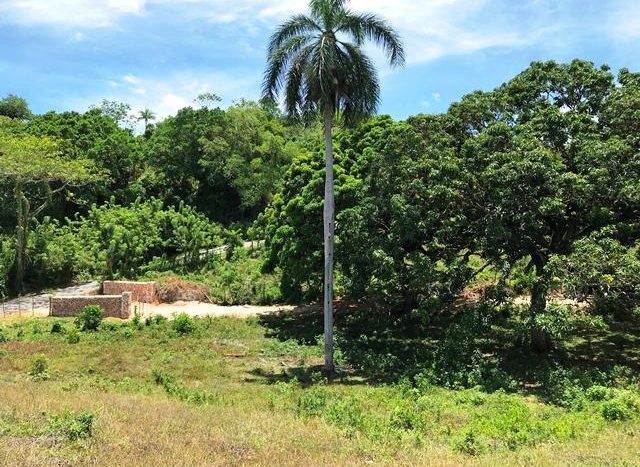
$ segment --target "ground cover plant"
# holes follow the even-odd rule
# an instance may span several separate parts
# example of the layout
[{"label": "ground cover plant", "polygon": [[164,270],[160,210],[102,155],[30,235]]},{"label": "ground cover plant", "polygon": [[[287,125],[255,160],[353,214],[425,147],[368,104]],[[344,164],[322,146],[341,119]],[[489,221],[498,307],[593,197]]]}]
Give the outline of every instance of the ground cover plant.
[{"label": "ground cover plant", "polygon": [[213,463],[222,458],[231,463],[256,464],[429,464],[436,456],[441,465],[633,465],[640,451],[639,328],[612,319],[600,326],[580,324],[549,359],[538,359],[518,346],[517,324],[522,318],[517,309],[496,310],[477,303],[465,313],[435,321],[416,315],[400,319],[376,310],[342,303],[338,307],[336,360],[341,370],[331,383],[322,374],[322,314],[319,306],[246,320],[231,318],[150,317],[125,323],[107,318],[95,331],[84,333],[74,345],[67,338],[78,329],[72,319],[52,318],[7,321],[3,325],[4,342],[0,344],[0,460],[3,465],[49,465],[53,462],[76,465],[135,465]]}]

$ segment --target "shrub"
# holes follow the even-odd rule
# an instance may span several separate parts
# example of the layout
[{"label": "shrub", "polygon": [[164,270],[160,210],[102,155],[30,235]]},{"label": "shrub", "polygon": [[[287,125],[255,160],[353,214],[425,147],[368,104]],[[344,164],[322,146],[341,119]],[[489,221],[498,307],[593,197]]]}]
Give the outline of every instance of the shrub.
[{"label": "shrub", "polygon": [[628,391],[615,391],[617,392],[616,396],[609,400],[605,401],[602,405],[602,415],[606,420],[613,421],[619,421],[628,420],[635,417],[640,411],[640,403],[635,395]]},{"label": "shrub", "polygon": [[48,422],[50,431],[63,437],[70,441],[74,441],[91,437],[93,434],[94,429],[95,415],[89,412],[85,412],[78,414],[70,412],[62,415],[54,416],[49,417]]},{"label": "shrub", "polygon": [[59,322],[54,322],[51,327],[50,333],[53,334],[58,334],[63,332],[63,328],[61,323]]},{"label": "shrub", "polygon": [[454,442],[454,450],[473,456],[479,455],[486,451],[487,446],[473,430],[467,430],[460,435]]},{"label": "shrub", "polygon": [[192,403],[198,405],[212,404],[218,401],[218,395],[202,390],[188,388],[181,384],[173,375],[156,370],[155,369],[152,373],[155,383],[163,387],[163,388],[168,395],[182,401]]},{"label": "shrub", "polygon": [[177,315],[176,314],[173,324],[174,329],[178,334],[182,336],[186,335],[191,334],[196,330],[197,324],[195,320],[191,317],[185,313],[181,313]]},{"label": "shrub", "polygon": [[34,381],[43,381],[48,380],[52,377],[49,371],[49,365],[47,360],[44,355],[38,355],[34,357],[31,363],[31,368],[29,374]]},{"label": "shrub", "polygon": [[626,420],[631,418],[631,412],[629,408],[622,400],[618,399],[614,399],[605,402],[602,406],[602,414],[605,419],[611,421],[617,421]]},{"label": "shrub", "polygon": [[136,309],[134,312],[134,316],[132,320],[132,324],[139,329],[142,327],[141,316],[140,312],[137,310],[137,306]]},{"label": "shrub", "polygon": [[0,327],[0,343],[4,342],[8,342],[9,338],[8,333],[4,328]]},{"label": "shrub", "polygon": [[613,395],[613,391],[609,388],[602,386],[596,385],[587,389],[585,393],[586,398],[590,401],[601,401],[610,399]]},{"label": "shrub", "polygon": [[97,330],[101,323],[104,315],[103,310],[100,306],[96,305],[89,305],[82,309],[79,314],[76,318],[75,323],[78,328],[82,331],[93,331]]},{"label": "shrub", "polygon": [[75,344],[79,343],[80,339],[80,334],[76,328],[73,328],[68,331],[67,336],[67,342],[70,344]]}]

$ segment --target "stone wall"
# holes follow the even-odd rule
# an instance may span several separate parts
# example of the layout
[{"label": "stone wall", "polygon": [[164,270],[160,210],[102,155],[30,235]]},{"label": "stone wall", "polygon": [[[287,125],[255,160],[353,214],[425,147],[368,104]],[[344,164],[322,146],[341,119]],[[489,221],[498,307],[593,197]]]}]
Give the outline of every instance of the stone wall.
[{"label": "stone wall", "polygon": [[129,319],[131,315],[131,308],[132,296],[131,292],[124,292],[119,295],[104,295],[82,296],[51,296],[50,311],[51,316],[65,317],[66,316],[76,316],[85,307],[91,305],[98,305],[103,309],[105,317],[111,317],[125,319]]},{"label": "stone wall", "polygon": [[131,292],[133,302],[153,303],[156,302],[156,282],[142,282],[120,281],[104,281],[102,287],[102,293],[106,295],[118,295],[124,292]]}]

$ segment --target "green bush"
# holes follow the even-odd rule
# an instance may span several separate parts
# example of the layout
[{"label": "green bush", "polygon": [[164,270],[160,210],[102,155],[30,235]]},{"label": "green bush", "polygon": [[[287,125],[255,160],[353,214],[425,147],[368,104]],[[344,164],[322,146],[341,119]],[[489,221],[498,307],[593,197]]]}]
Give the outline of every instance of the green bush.
[{"label": "green bush", "polygon": [[7,330],[1,327],[0,328],[0,343],[7,342],[9,341],[9,336]]},{"label": "green bush", "polygon": [[51,327],[50,333],[53,334],[59,334],[63,332],[63,327],[61,323],[59,322],[54,322]]},{"label": "green bush", "polygon": [[167,322],[167,318],[165,316],[161,315],[156,315],[148,317],[145,320],[145,325],[147,326],[154,327],[160,326],[166,323]]},{"label": "green bush", "polygon": [[102,307],[95,305],[89,305],[82,309],[76,318],[75,323],[80,330],[84,332],[90,331],[94,331],[98,329],[103,319],[104,313]]},{"label": "green bush", "polygon": [[602,415],[606,420],[613,421],[621,421],[628,420],[637,416],[640,412],[640,402],[636,395],[628,391],[617,391],[617,394],[612,398],[604,402],[601,409]]},{"label": "green bush", "polygon": [[628,406],[622,401],[618,399],[613,399],[604,403],[602,407],[602,414],[605,419],[611,421],[618,421],[630,419],[632,414]]},{"label": "green bush", "polygon": [[89,412],[83,412],[78,414],[71,412],[56,416],[52,416],[48,418],[49,429],[53,433],[64,437],[69,441],[74,441],[91,437],[93,435],[95,419],[95,415]]},{"label": "green bush", "polygon": [[610,399],[614,396],[614,392],[612,389],[599,385],[595,385],[587,389],[585,393],[586,398],[590,401],[602,401]]},{"label": "green bush", "polygon": [[49,366],[48,361],[44,355],[41,354],[34,357],[31,363],[29,374],[34,381],[43,381],[48,380],[52,377],[49,371]]},{"label": "green bush", "polygon": [[181,313],[176,315],[173,322],[173,327],[177,334],[181,336],[192,334],[197,328],[197,324],[194,318],[191,317],[185,313]]},{"label": "green bush", "polygon": [[156,370],[155,369],[152,373],[155,383],[163,387],[163,388],[168,395],[182,401],[191,403],[197,405],[204,405],[216,403],[219,398],[216,394],[201,390],[188,388],[181,384],[173,375]]},{"label": "green bush", "polygon": [[486,442],[472,430],[467,430],[454,440],[453,446],[455,450],[472,456],[476,456],[486,452],[487,448]]},{"label": "green bush", "polygon": [[72,327],[67,333],[67,343],[72,344],[76,344],[80,342],[80,334],[77,329],[78,328]]}]

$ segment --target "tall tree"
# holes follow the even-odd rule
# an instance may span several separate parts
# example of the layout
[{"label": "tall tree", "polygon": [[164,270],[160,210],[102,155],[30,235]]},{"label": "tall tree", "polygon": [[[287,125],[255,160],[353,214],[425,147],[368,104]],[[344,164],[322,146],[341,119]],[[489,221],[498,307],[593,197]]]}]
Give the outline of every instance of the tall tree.
[{"label": "tall tree", "polygon": [[[101,177],[95,172],[93,163],[85,159],[72,160],[61,157],[56,140],[49,138],[26,135],[17,136],[0,133],[0,177],[12,181],[16,210],[16,234],[14,268],[14,279],[16,292],[21,292],[23,287],[29,226],[32,219],[45,209],[51,199],[52,194],[65,188],[70,185],[78,185]],[[40,202],[39,206],[33,209],[31,205],[34,200]],[[51,188],[54,183],[58,186]]]},{"label": "tall tree", "polygon": [[145,109],[139,112],[138,115],[138,121],[143,121],[144,123],[144,130],[145,136],[148,135],[149,127],[149,123],[155,120],[156,119],[156,115],[154,112],[147,108],[145,108]]},{"label": "tall tree", "polygon": [[379,82],[374,64],[363,52],[361,47],[368,39],[383,48],[392,67],[404,65],[404,50],[398,35],[388,23],[374,14],[354,12],[348,8],[346,0],[310,0],[310,15],[296,15],[281,25],[271,37],[268,48],[268,63],[263,85],[263,96],[274,100],[279,93],[284,94],[285,106],[288,115],[295,117],[319,113],[323,116],[326,172],[325,178],[324,221],[324,317],[325,339],[325,372],[334,372],[333,351],[333,259],[335,222],[334,201],[332,129],[336,115],[340,116],[346,124],[351,124],[363,117],[375,113],[379,100]]}]

